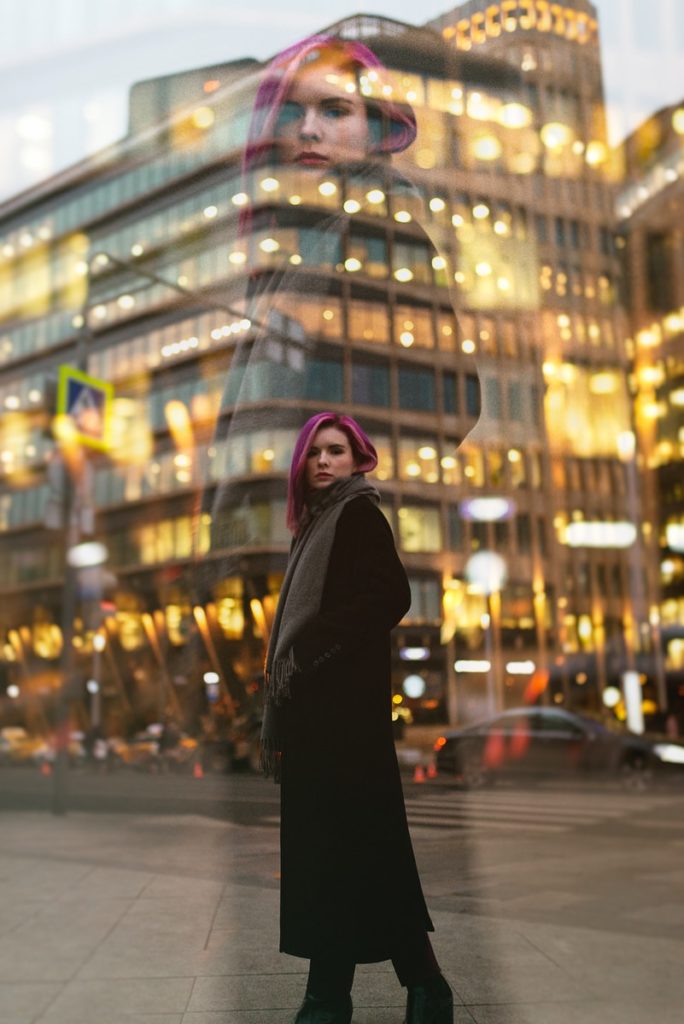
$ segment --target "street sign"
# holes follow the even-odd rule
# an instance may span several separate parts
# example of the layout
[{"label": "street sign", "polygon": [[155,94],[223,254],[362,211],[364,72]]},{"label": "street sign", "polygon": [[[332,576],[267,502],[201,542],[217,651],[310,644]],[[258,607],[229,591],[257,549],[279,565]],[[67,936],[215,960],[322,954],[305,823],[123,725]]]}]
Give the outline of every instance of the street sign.
[{"label": "street sign", "polygon": [[56,412],[58,416],[66,416],[71,420],[75,429],[75,438],[85,446],[103,451],[107,450],[109,442],[109,424],[113,394],[113,387],[110,383],[90,376],[68,365],[60,365],[59,372]]}]

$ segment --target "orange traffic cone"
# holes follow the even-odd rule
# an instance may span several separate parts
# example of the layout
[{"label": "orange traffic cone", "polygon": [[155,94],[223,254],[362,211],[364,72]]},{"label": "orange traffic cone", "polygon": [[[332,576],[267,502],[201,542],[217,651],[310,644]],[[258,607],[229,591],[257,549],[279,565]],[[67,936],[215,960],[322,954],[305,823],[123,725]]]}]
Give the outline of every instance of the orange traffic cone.
[{"label": "orange traffic cone", "polygon": [[193,778],[200,779],[204,777],[204,772],[201,764],[199,761],[195,761],[193,767]]},{"label": "orange traffic cone", "polygon": [[40,767],[40,771],[43,776],[52,776],[52,768],[51,764],[47,761],[42,761]]},{"label": "orange traffic cone", "polygon": [[437,768],[433,761],[427,765],[427,779],[435,779],[438,774]]},{"label": "orange traffic cone", "polygon": [[414,783],[424,783],[426,779],[425,771],[422,764],[418,763],[416,766],[413,779]]}]

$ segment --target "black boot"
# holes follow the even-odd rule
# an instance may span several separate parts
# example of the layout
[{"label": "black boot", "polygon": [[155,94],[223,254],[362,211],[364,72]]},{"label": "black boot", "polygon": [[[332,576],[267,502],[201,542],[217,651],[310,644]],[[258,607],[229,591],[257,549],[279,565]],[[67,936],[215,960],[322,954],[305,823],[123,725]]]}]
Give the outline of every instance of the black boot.
[{"label": "black boot", "polygon": [[307,991],[303,1003],[298,1012],[293,1024],[351,1024],[353,1010],[351,996],[348,995],[334,999],[320,999]]},{"label": "black boot", "polygon": [[408,987],[408,994],[405,1024],[453,1024],[453,996],[449,985],[444,976],[440,975],[420,985]]}]

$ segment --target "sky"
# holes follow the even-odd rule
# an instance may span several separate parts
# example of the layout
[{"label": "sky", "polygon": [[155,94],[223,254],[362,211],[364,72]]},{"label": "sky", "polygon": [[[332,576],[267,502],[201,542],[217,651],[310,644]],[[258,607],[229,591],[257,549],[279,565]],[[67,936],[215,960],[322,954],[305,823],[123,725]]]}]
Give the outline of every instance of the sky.
[{"label": "sky", "polygon": [[[137,80],[245,56],[266,58],[300,37],[360,11],[388,16],[411,23],[424,22],[451,9],[448,0],[291,0],[286,4],[278,0],[85,0],[0,0],[0,137],[3,141],[0,165],[0,200],[5,199],[121,136],[125,132],[128,88]],[[684,0],[597,0],[604,47],[604,64],[612,141],[616,141],[652,111],[684,97]]]}]

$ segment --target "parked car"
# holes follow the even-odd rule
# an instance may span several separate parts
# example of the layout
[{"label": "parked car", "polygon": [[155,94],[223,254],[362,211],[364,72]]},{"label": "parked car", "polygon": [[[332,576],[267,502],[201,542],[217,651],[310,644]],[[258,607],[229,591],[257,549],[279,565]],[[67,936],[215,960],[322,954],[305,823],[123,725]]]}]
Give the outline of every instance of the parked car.
[{"label": "parked car", "polygon": [[535,707],[509,709],[497,716],[460,729],[446,732],[435,742],[435,757],[438,771],[452,775],[467,788],[478,788],[503,777],[523,781],[538,778],[560,776],[611,777],[620,779],[626,788],[639,791],[648,788],[657,777],[678,776],[684,784],[684,742],[670,737],[632,734],[617,722],[609,722],[559,708]]}]

